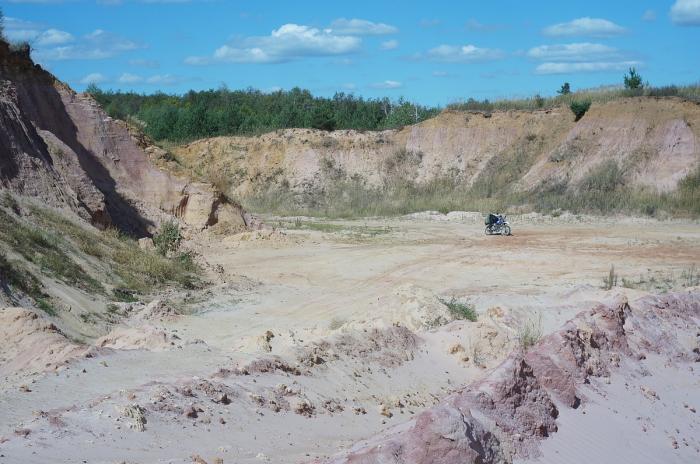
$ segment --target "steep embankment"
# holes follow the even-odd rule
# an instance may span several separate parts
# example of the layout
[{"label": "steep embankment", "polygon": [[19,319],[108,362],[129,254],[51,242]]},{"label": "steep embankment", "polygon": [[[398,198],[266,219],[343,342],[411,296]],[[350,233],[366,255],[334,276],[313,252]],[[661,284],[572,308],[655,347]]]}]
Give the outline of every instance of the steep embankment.
[{"label": "steep embankment", "polygon": [[151,165],[147,156],[130,135],[125,124],[109,117],[89,96],[77,94],[31,61],[28,53],[11,50],[7,43],[0,40],[0,185],[20,194],[39,198],[52,206],[66,206],[94,224],[103,227],[111,225],[137,235],[146,235],[165,215],[174,214],[193,227],[202,228],[216,223],[220,215],[225,215],[226,219],[244,225],[242,211],[234,205],[225,205],[222,197],[207,185],[194,183],[178,178]]},{"label": "steep embankment", "polygon": [[563,107],[550,110],[477,113],[446,111],[435,118],[400,130],[377,132],[336,131],[331,132],[303,129],[289,129],[254,137],[222,137],[200,140],[173,150],[182,164],[198,173],[225,172],[233,181],[234,193],[242,198],[273,185],[297,194],[317,192],[334,180],[351,179],[368,186],[379,186],[399,178],[423,183],[446,178],[461,185],[476,188],[485,196],[516,191],[526,191],[556,185],[574,192],[598,167],[610,167],[613,161],[617,168],[615,181],[630,187],[650,187],[661,192],[674,190],[679,181],[695,169],[700,159],[700,105],[675,98],[649,98],[642,97],[616,100],[603,104],[594,104],[581,120],[576,122],[570,110]]},{"label": "steep embankment", "polygon": [[251,220],[238,205],[229,203],[223,195],[210,185],[175,176],[152,165],[141,141],[131,135],[125,123],[111,119],[91,97],[76,93],[32,61],[27,50],[16,50],[0,39],[0,304],[40,310],[49,315],[59,328],[71,338],[88,339],[102,335],[122,318],[113,308],[115,301],[145,297],[166,287],[192,287],[198,279],[191,255],[162,256],[151,250],[139,248],[135,241],[102,229],[115,228],[135,239],[153,234],[163,221],[176,218],[186,235],[220,223],[227,230],[245,229]]}]

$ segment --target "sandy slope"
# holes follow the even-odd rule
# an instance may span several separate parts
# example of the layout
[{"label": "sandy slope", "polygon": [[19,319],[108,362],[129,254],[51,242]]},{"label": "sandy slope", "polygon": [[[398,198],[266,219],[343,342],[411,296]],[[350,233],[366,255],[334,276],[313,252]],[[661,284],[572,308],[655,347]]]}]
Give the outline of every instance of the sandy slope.
[{"label": "sandy slope", "polygon": [[[552,331],[581,310],[622,293],[638,298],[644,291],[620,288],[608,293],[599,286],[612,263],[621,277],[637,278],[651,270],[678,277],[682,269],[700,261],[698,225],[625,220],[601,223],[527,220],[515,221],[513,237],[484,237],[481,224],[471,221],[423,219],[345,222],[332,233],[304,230],[208,238],[199,250],[214,268],[220,265],[219,284],[203,293],[191,295],[190,315],[153,317],[147,308],[137,307],[131,320],[103,340],[105,346],[96,357],[79,359],[43,376],[23,377],[31,392],[19,388],[20,380],[7,376],[0,391],[0,463],[84,462],[189,462],[194,453],[213,463],[216,456],[227,462],[302,462],[331,455],[419,413],[462,385],[484,376],[511,352],[521,323],[541,317],[544,332]],[[478,322],[450,321],[450,315],[438,299],[454,297],[473,303],[480,315]],[[576,425],[545,443],[555,454],[575,438]],[[588,414],[566,420],[596,432]],[[640,413],[632,405],[621,414],[653,416],[653,410],[642,404]],[[665,443],[670,425],[647,432]],[[660,367],[653,379],[661,379],[668,373]]]}]

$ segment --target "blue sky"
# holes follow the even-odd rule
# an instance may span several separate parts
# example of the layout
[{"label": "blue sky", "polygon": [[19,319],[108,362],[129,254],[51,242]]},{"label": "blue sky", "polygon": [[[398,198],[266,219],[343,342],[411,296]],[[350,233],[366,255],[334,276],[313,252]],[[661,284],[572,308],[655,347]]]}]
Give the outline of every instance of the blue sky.
[{"label": "blue sky", "polygon": [[442,105],[470,97],[479,99],[553,94],[565,80],[575,89],[620,83],[625,70],[632,65],[653,85],[694,83],[700,81],[700,0],[527,2],[523,1],[362,0],[342,1],[111,0],[0,0],[6,19],[5,32],[10,39],[32,41],[34,59],[79,91],[92,81],[101,87],[150,93],[160,90],[170,93],[226,86],[232,89],[252,87],[267,91],[298,86],[310,89],[314,94],[329,95],[339,91],[370,97],[403,97],[426,104]]}]

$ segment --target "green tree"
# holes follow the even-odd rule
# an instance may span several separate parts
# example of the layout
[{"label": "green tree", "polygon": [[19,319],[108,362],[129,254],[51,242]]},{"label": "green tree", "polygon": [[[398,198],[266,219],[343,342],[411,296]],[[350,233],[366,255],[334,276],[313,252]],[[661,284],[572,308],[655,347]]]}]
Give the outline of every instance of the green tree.
[{"label": "green tree", "polygon": [[556,92],[559,93],[561,95],[567,95],[571,93],[570,85],[568,82],[564,82],[560,89]]},{"label": "green tree", "polygon": [[626,89],[634,90],[643,88],[642,78],[633,66],[624,77],[624,84]]},{"label": "green tree", "polygon": [[4,16],[1,6],[0,9],[0,39],[4,39]]}]

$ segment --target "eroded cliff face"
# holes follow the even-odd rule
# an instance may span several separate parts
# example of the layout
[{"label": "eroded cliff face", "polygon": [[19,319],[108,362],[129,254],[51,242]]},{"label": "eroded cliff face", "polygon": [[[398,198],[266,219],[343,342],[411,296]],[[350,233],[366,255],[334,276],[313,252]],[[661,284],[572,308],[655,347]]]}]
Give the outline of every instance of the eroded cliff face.
[{"label": "eroded cliff face", "polygon": [[221,215],[242,228],[246,226],[243,211],[236,205],[229,204],[211,186],[178,178],[151,165],[148,156],[132,137],[124,123],[110,118],[90,96],[75,93],[37,65],[25,53],[12,51],[6,43],[0,42],[0,184],[18,193],[39,198],[54,206],[67,206],[98,227],[115,226],[123,231],[139,236],[147,235],[166,215],[175,215],[194,228],[199,229],[215,224]]},{"label": "eroded cliff face", "polygon": [[355,178],[377,187],[394,175],[422,182],[447,177],[469,185],[507,171],[510,188],[521,191],[531,190],[543,185],[562,184],[573,190],[595,168],[606,162],[615,161],[624,172],[626,185],[648,186],[663,192],[675,189],[679,181],[696,167],[700,158],[700,105],[675,98],[655,98],[639,97],[593,105],[581,120],[576,123],[570,110],[566,107],[537,111],[506,111],[487,114],[447,111],[434,118],[400,130],[377,132],[340,131],[328,132],[306,129],[287,129],[255,137],[222,137],[200,140],[181,147],[174,152],[185,165],[202,172],[212,169],[226,172],[234,181],[235,193],[241,197],[274,184],[286,186],[299,193],[320,188],[337,178]]}]

